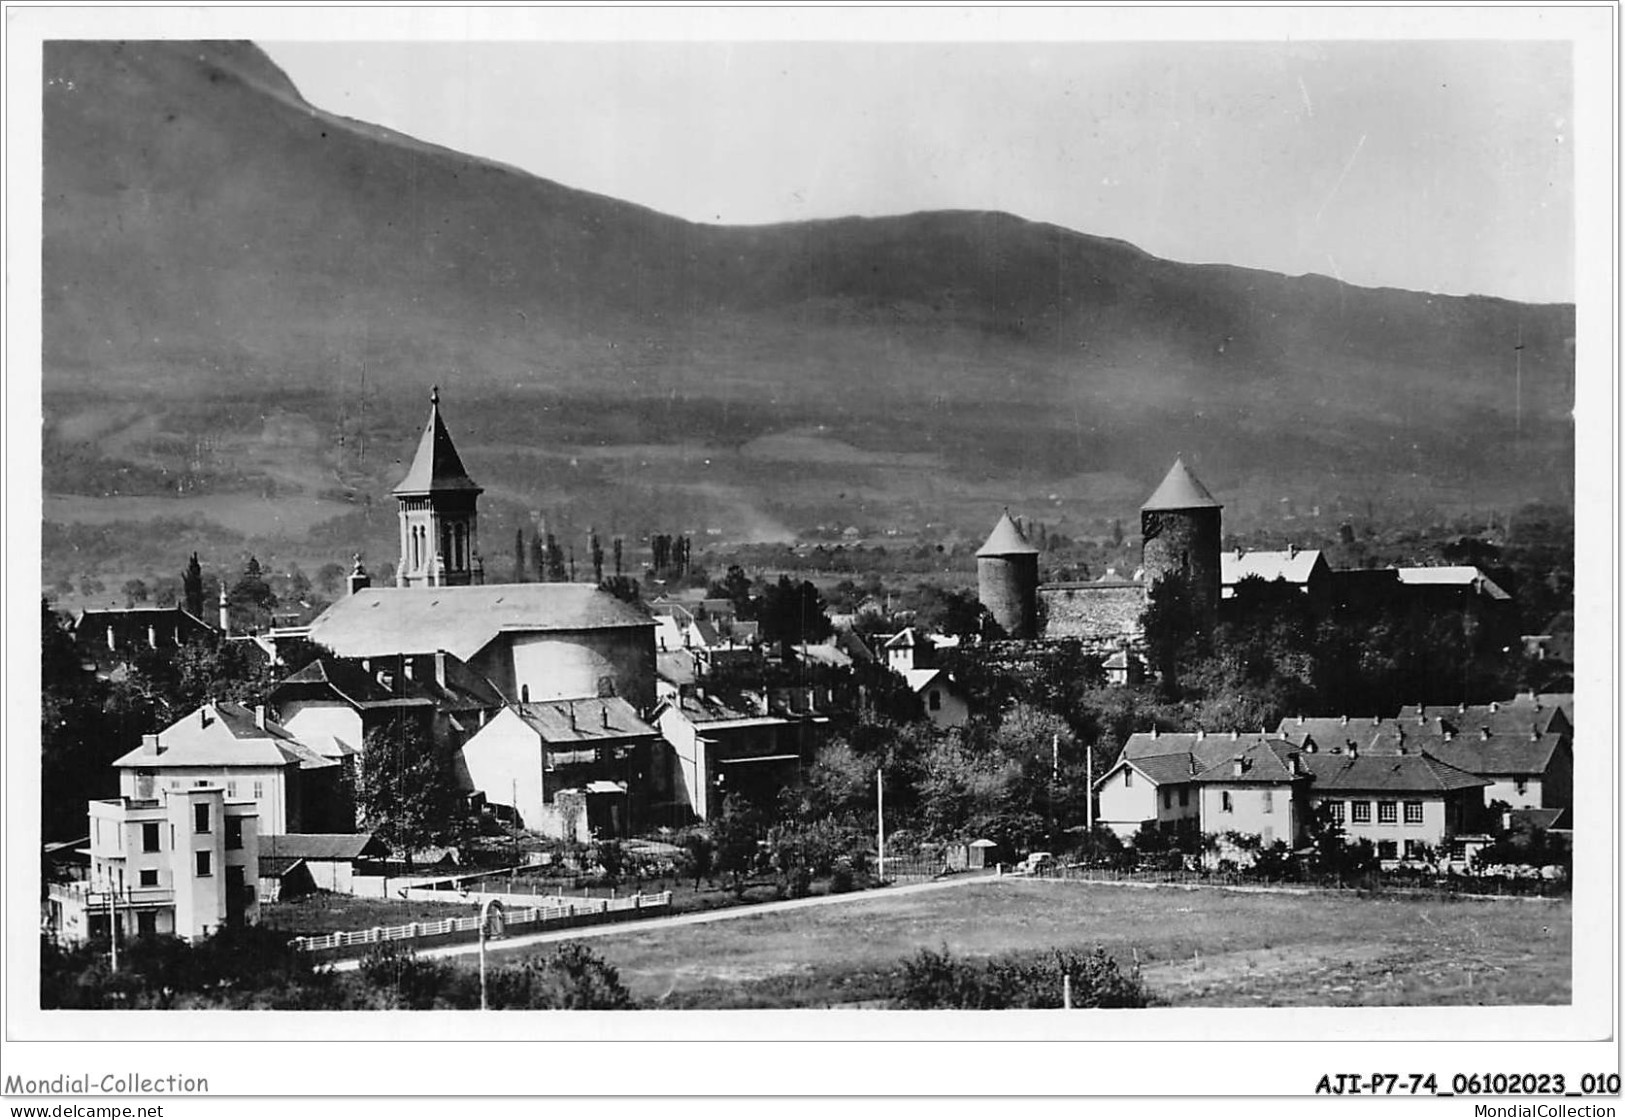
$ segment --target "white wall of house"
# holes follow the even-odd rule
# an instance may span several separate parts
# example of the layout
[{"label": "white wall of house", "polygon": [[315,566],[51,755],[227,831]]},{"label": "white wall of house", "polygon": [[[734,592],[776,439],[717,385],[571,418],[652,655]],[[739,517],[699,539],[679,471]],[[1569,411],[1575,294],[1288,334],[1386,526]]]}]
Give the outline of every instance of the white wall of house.
[{"label": "white wall of house", "polygon": [[364,731],[361,714],[349,705],[338,701],[293,700],[280,707],[278,722],[297,738],[323,735],[332,736],[359,750],[364,747]]},{"label": "white wall of house", "polygon": [[1542,778],[1533,776],[1485,776],[1493,783],[1485,789],[1486,804],[1499,800],[1514,809],[1556,807],[1547,805],[1548,792],[1546,783]]},{"label": "white wall of house", "polygon": [[1131,839],[1144,821],[1156,818],[1158,810],[1157,787],[1147,777],[1128,766],[1120,764],[1098,787],[1098,822],[1109,828],[1123,841]]},{"label": "white wall of house", "polygon": [[155,757],[153,767],[120,767],[120,794],[133,799],[152,799],[162,791],[172,792],[202,785],[218,785],[224,788],[227,802],[253,802],[258,818],[260,835],[275,835],[299,831],[302,823],[296,777],[290,780],[289,773],[297,773],[297,764],[280,767],[266,766],[163,767],[161,755]]},{"label": "white wall of house", "polygon": [[1290,786],[1249,783],[1232,784],[1206,782],[1199,784],[1201,828],[1203,832],[1221,834],[1232,831],[1260,836],[1266,846],[1278,841],[1295,844],[1298,832],[1297,812]]},{"label": "white wall of house", "polygon": [[517,810],[527,827],[537,827],[543,815],[545,800],[544,752],[539,734],[511,709],[505,708],[492,718],[461,747],[459,752],[473,790],[484,793],[488,803],[510,805]]},{"label": "white wall of house", "polygon": [[536,634],[519,633],[501,636],[478,653],[471,664],[514,700],[521,700],[527,687],[532,702],[599,696],[601,681],[612,680],[616,692],[642,711],[654,705],[655,649],[652,626]]},{"label": "white wall of house", "polygon": [[660,712],[655,722],[672,754],[670,769],[673,800],[686,796],[690,808],[699,819],[706,819],[708,811],[708,771],[707,742],[697,726],[669,705]]},{"label": "white wall of house", "polygon": [[[1379,847],[1384,842],[1394,842],[1394,855],[1390,858],[1405,858],[1407,840],[1437,848],[1444,844],[1452,832],[1444,799],[1438,795],[1428,796],[1402,792],[1339,792],[1310,796],[1310,805],[1315,808],[1331,802],[1340,807],[1342,828],[1345,839],[1350,842],[1365,840]],[[1392,805],[1393,822],[1383,822],[1384,805]],[[1420,811],[1421,821],[1408,820],[1407,805],[1411,818]],[[1359,807],[1363,807],[1364,820],[1355,820]]]},{"label": "white wall of house", "polygon": [[967,703],[940,680],[926,687],[920,694],[926,718],[937,728],[962,727],[969,721],[969,709]]}]

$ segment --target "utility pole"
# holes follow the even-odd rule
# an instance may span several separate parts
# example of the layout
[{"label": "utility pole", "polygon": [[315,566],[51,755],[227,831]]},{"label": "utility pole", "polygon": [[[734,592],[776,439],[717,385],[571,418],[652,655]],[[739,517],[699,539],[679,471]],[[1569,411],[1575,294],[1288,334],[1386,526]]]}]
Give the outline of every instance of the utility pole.
[{"label": "utility pole", "polygon": [[877,846],[878,860],[877,871],[879,879],[884,880],[884,845],[885,839],[883,809],[883,769],[877,768],[876,782],[877,798]]},{"label": "utility pole", "polygon": [[1093,744],[1086,744],[1086,781],[1087,785],[1086,798],[1086,826],[1091,839],[1094,825],[1093,784]]}]

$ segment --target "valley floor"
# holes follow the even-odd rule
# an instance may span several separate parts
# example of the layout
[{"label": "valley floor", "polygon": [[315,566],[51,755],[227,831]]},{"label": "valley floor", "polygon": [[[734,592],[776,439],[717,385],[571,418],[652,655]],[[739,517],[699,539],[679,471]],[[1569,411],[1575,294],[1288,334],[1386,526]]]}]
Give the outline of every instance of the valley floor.
[{"label": "valley floor", "polygon": [[965,956],[1103,946],[1126,968],[1137,960],[1152,994],[1172,1007],[1560,1005],[1571,1002],[1572,906],[1568,900],[1481,901],[1435,898],[1384,898],[1335,893],[1298,894],[1167,888],[1156,889],[1005,879],[928,892],[866,894],[839,905],[650,930],[625,929],[594,939],[593,948],[617,968],[635,998],[644,1006],[680,1008],[877,1006],[900,962],[921,947],[946,948]]}]

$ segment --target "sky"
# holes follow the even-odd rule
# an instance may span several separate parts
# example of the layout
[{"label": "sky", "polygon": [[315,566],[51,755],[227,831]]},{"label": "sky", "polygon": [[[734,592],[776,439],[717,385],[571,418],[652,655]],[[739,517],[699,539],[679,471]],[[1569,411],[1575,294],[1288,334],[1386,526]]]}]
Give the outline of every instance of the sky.
[{"label": "sky", "polygon": [[745,224],[942,209],[998,210],[1128,242],[1165,258],[1334,276],[1354,284],[1565,302],[1575,298],[1572,63],[1568,43],[1472,41],[1132,42],[283,42],[259,41],[313,105],[694,221]]}]

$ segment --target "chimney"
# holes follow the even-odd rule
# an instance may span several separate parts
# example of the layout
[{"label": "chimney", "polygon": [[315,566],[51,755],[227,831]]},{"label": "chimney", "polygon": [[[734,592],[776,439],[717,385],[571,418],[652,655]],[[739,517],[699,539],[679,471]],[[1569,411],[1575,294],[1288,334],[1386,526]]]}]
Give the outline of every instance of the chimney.
[{"label": "chimney", "polygon": [[1299,726],[1302,726],[1305,722],[1305,718],[1301,713],[1296,717],[1296,721]]},{"label": "chimney", "polygon": [[197,711],[200,718],[200,727],[207,728],[213,721],[210,711],[210,706],[206,704]]},{"label": "chimney", "polygon": [[568,712],[570,723],[570,728],[573,732],[578,730],[577,718],[574,704],[567,701],[565,706]]},{"label": "chimney", "polygon": [[1455,734],[1454,730],[1447,726],[1443,730],[1443,737],[1445,742],[1452,742]]},{"label": "chimney", "polygon": [[1289,769],[1294,776],[1299,776],[1302,772],[1302,767],[1300,755],[1296,752],[1290,752],[1288,756]]},{"label": "chimney", "polygon": [[1289,544],[1287,551],[1288,560],[1295,559],[1298,552],[1298,547],[1294,544]]},{"label": "chimney", "polygon": [[603,729],[609,729],[611,726],[607,703],[601,705],[601,721]]},{"label": "chimney", "polygon": [[352,570],[347,579],[348,594],[352,595],[371,586],[371,577],[365,570],[360,554],[356,553],[354,557],[354,562]]},{"label": "chimney", "polygon": [[267,718],[266,707],[263,703],[255,706],[255,719],[256,725],[260,730],[265,730],[267,725]]},{"label": "chimney", "polygon": [[1201,741],[1205,739],[1206,735],[1205,729],[1201,728],[1198,728],[1195,734],[1196,741]]},{"label": "chimney", "polygon": [[1531,741],[1536,741],[1538,742],[1541,736],[1538,726],[1536,726],[1531,728]]},{"label": "chimney", "polygon": [[1458,714],[1465,714],[1467,709],[1466,702],[1458,702],[1457,709]]},{"label": "chimney", "polygon": [[1483,726],[1480,728],[1481,740],[1488,741],[1491,736],[1491,729],[1487,726]]},{"label": "chimney", "polygon": [[157,734],[143,734],[142,739],[142,755],[155,756],[163,753],[164,749]]},{"label": "chimney", "polygon": [[1340,726],[1347,726],[1349,720],[1347,714],[1341,716],[1339,722]]},{"label": "chimney", "polygon": [[416,659],[412,657],[403,657],[402,662],[402,675],[407,680],[415,680],[415,675]]},{"label": "chimney", "polygon": [[225,585],[222,581],[218,602],[218,625],[222,634],[229,635],[231,631],[230,626],[230,614]]},{"label": "chimney", "polygon": [[1500,709],[1500,704],[1496,700],[1489,703],[1489,709],[1491,713],[1498,713]]},{"label": "chimney", "polygon": [[1312,738],[1309,738],[1304,741],[1303,748],[1304,752],[1311,754],[1316,753],[1318,748],[1316,744]]},{"label": "chimney", "polygon": [[1237,756],[1232,760],[1233,772],[1233,777],[1242,777],[1246,769],[1246,760],[1241,756]]},{"label": "chimney", "polygon": [[1358,758],[1358,746],[1354,741],[1350,740],[1347,745],[1346,755],[1350,760],[1354,760]]},{"label": "chimney", "polygon": [[1154,725],[1150,732],[1151,739],[1156,740],[1159,736],[1159,729]]},{"label": "chimney", "polygon": [[1239,739],[1239,732],[1235,729],[1230,730],[1230,740],[1235,741]]},{"label": "chimney", "polygon": [[434,655],[434,678],[438,686],[445,688],[447,681],[447,655],[445,650],[437,650]]}]

